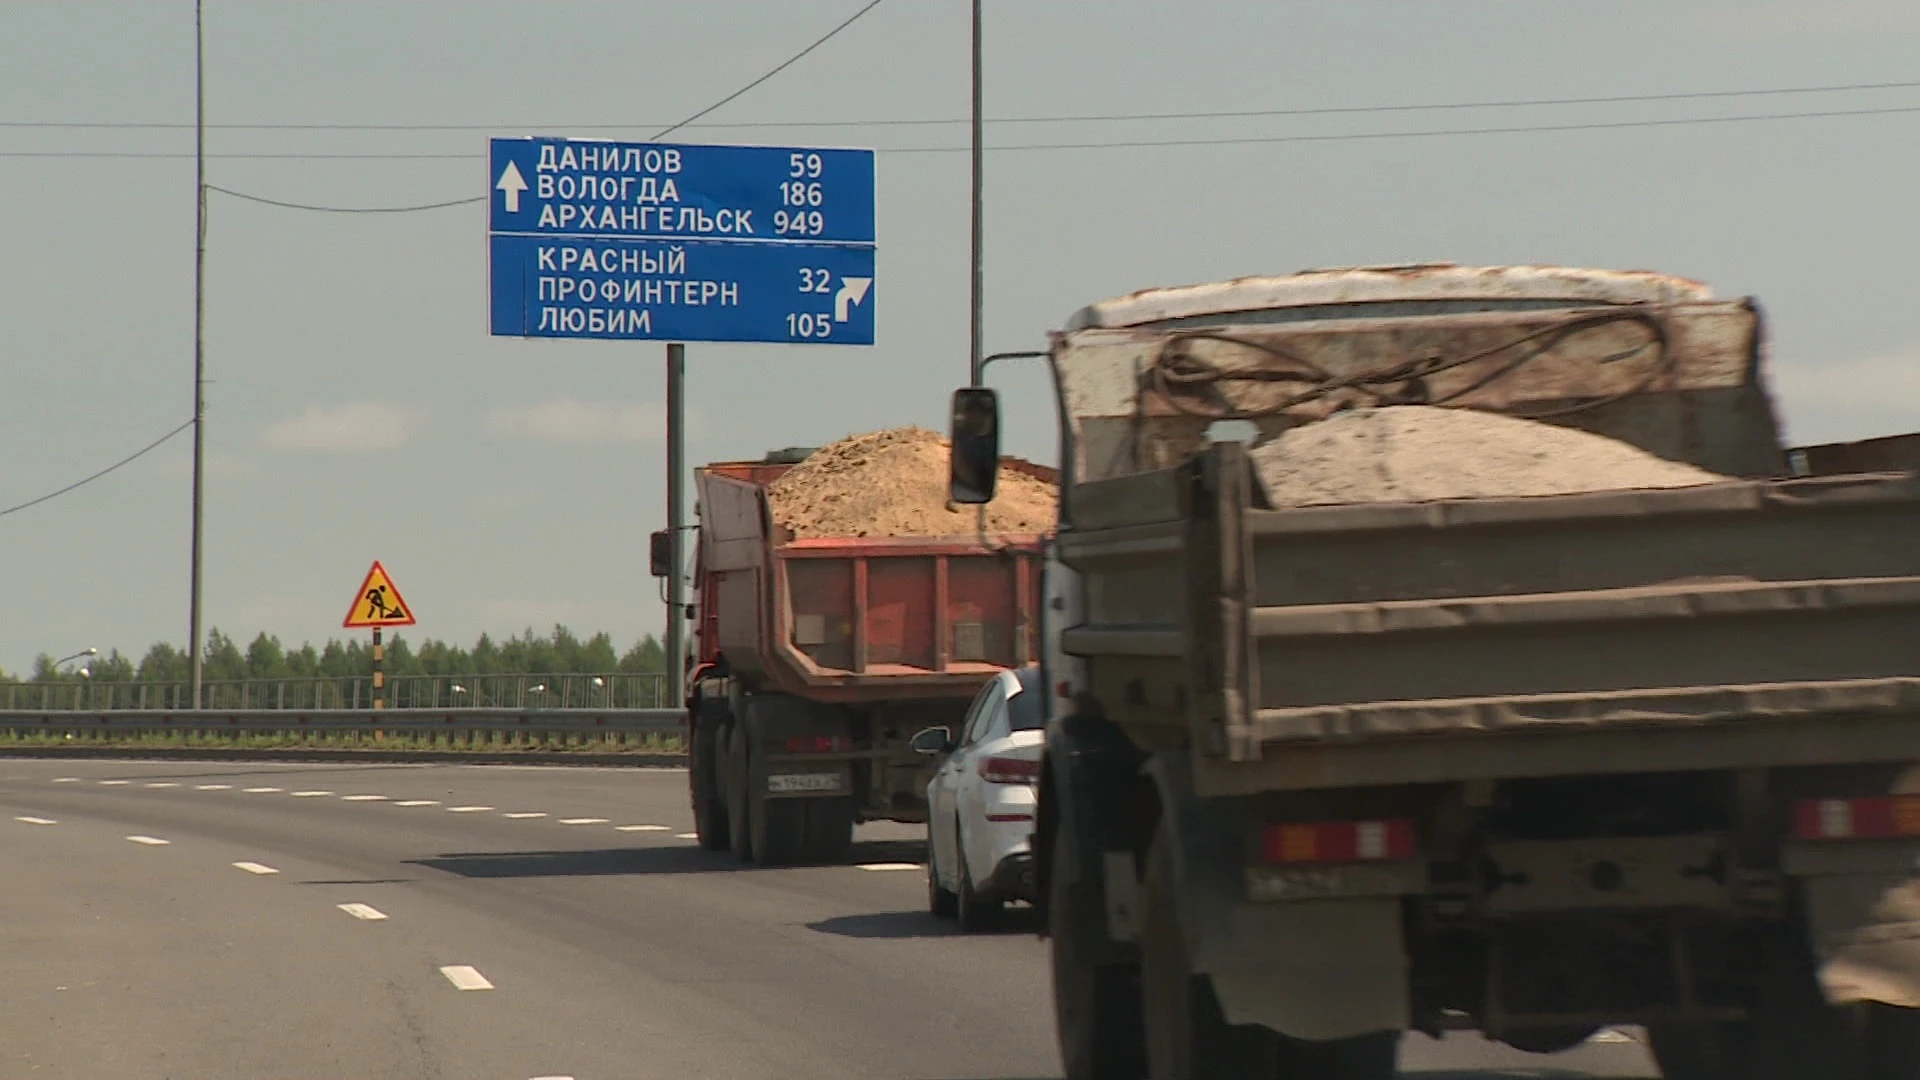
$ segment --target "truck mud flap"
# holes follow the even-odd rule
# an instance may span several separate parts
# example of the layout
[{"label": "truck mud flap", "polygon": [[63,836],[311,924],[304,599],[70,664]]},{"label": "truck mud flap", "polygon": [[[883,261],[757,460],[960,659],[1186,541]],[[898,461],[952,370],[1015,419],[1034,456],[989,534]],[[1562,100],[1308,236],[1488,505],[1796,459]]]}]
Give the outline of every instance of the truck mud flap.
[{"label": "truck mud flap", "polygon": [[1920,1008],[1920,872],[1920,842],[1906,840],[1863,843],[1839,847],[1790,843],[1785,853],[1784,867],[1800,884],[1821,987],[1833,1005],[1874,1002],[1906,1008]]},{"label": "truck mud flap", "polygon": [[1176,852],[1181,924],[1195,972],[1209,975],[1229,1024],[1260,1024],[1293,1038],[1326,1040],[1406,1028],[1410,1022],[1409,960],[1405,952],[1400,899],[1396,896],[1253,903],[1246,898],[1242,838],[1247,834],[1237,805],[1227,800],[1201,800],[1194,795],[1190,761],[1185,755],[1159,754],[1148,767],[1162,793],[1162,812],[1179,841]]}]

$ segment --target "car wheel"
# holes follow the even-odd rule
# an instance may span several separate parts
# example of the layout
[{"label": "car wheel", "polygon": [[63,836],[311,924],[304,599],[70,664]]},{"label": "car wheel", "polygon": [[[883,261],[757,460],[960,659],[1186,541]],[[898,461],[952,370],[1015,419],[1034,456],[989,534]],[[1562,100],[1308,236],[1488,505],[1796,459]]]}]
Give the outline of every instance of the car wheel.
[{"label": "car wheel", "polygon": [[958,898],[955,892],[944,887],[940,884],[938,872],[938,859],[933,838],[934,828],[930,821],[928,833],[928,853],[927,870],[929,909],[934,916],[946,918],[956,916]]},{"label": "car wheel", "polygon": [[955,854],[958,867],[958,882],[956,915],[959,927],[964,933],[991,929],[998,925],[1004,910],[1004,900],[986,897],[976,889],[972,879],[964,845],[964,834],[956,824],[955,837]]}]

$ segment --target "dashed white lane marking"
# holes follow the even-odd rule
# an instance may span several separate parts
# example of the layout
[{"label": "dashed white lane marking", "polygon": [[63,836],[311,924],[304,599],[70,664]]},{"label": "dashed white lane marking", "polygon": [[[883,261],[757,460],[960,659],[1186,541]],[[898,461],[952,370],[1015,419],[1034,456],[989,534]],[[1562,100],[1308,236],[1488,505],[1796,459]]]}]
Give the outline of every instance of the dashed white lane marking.
[{"label": "dashed white lane marking", "polygon": [[255,875],[271,875],[280,873],[277,869],[255,862],[241,861],[232,863],[234,867]]},{"label": "dashed white lane marking", "polygon": [[55,778],[52,782],[55,783],[76,783],[80,782],[80,778],[76,777],[63,777],[59,778]]},{"label": "dashed white lane marking", "polygon": [[123,786],[127,785],[131,782],[127,780],[102,780],[97,783],[102,786]]},{"label": "dashed white lane marking", "polygon": [[923,869],[921,864],[898,862],[880,863],[858,864],[856,868],[866,871],[910,871]]},{"label": "dashed white lane marking", "polygon": [[164,846],[170,844],[168,840],[142,835],[129,835],[125,839],[134,843],[152,846]]},{"label": "dashed white lane marking", "polygon": [[307,790],[305,791],[296,791],[290,793],[291,797],[300,798],[325,797],[335,794],[334,792],[321,790]]},{"label": "dashed white lane marking", "polygon": [[496,809],[490,806],[477,806],[469,806],[449,807],[447,812],[462,813],[486,812]]},{"label": "dashed white lane marking", "polygon": [[531,1080],[576,1080],[571,1076],[544,1076],[531,1078]]},{"label": "dashed white lane marking", "polygon": [[616,831],[629,832],[659,832],[670,831],[668,826],[653,824],[639,824],[637,825],[625,825],[616,827]]},{"label": "dashed white lane marking", "polygon": [[502,816],[509,819],[529,819],[544,818],[548,816],[545,812],[517,812],[513,813],[506,813]]},{"label": "dashed white lane marking", "polygon": [[1607,1028],[1588,1038],[1589,1043],[1632,1043],[1638,1041],[1628,1033],[1615,1028]]},{"label": "dashed white lane marking", "polygon": [[285,790],[278,787],[251,787],[242,789],[243,793],[277,793]]},{"label": "dashed white lane marking", "polygon": [[440,805],[439,800],[406,800],[396,802],[394,805],[401,807],[409,807],[432,806]]},{"label": "dashed white lane marking", "polygon": [[216,791],[231,790],[233,785],[223,784],[204,784],[195,786],[195,790],[204,791]]},{"label": "dashed white lane marking", "polygon": [[176,788],[181,785],[176,782],[151,782],[144,785],[148,789],[159,789]]},{"label": "dashed white lane marking", "polygon": [[599,818],[570,818],[568,819],[560,819],[559,823],[566,825],[582,825],[605,824],[609,823],[609,819]]},{"label": "dashed white lane marking", "polygon": [[690,840],[698,839],[698,833],[681,833],[675,834],[675,839]]},{"label": "dashed white lane marking", "polygon": [[57,824],[56,820],[32,816],[17,816],[13,820],[33,825],[40,825],[45,826]]},{"label": "dashed white lane marking", "polygon": [[387,915],[368,905],[359,903],[344,903],[336,906],[341,910],[357,919],[365,921],[378,921],[388,919]]},{"label": "dashed white lane marking", "polygon": [[373,794],[359,794],[355,795],[342,796],[342,801],[357,802],[385,801],[389,798],[383,795]]},{"label": "dashed white lane marking", "polygon": [[461,965],[441,966],[439,971],[458,989],[466,991],[494,990],[494,985],[473,967]]}]

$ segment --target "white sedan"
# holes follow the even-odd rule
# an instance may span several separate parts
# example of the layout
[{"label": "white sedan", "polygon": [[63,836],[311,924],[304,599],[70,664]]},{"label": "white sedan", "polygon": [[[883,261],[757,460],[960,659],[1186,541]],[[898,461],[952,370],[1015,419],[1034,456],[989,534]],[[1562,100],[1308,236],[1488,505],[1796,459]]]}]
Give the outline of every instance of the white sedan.
[{"label": "white sedan", "polygon": [[1045,695],[1039,667],[998,673],[981,691],[969,707],[957,738],[945,727],[930,728],[915,735],[913,746],[922,753],[947,755],[928,786],[928,879],[930,908],[936,915],[956,916],[963,931],[990,927],[1009,901],[1032,901],[1034,876],[1030,848],[1045,732]]}]

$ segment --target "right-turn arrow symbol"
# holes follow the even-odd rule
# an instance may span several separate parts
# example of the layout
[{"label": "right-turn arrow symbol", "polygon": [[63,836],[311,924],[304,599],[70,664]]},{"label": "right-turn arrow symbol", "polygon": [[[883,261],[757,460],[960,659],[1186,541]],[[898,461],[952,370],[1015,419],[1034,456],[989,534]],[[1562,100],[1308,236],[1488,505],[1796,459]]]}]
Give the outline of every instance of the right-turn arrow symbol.
[{"label": "right-turn arrow symbol", "polygon": [[873,283],[873,279],[866,277],[844,277],[835,299],[835,322],[847,322],[851,307],[859,305],[864,299]]}]

